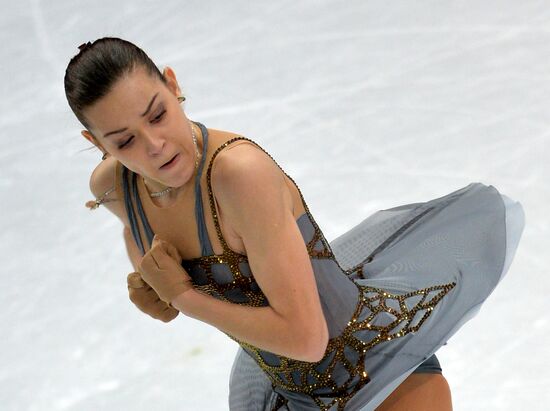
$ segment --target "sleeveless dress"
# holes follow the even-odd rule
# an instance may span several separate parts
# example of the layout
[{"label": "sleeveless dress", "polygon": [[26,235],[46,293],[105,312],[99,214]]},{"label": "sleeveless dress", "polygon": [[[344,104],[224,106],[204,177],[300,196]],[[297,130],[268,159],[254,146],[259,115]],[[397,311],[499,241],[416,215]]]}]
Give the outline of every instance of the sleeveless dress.
[{"label": "sleeveless dress", "polygon": [[[377,211],[354,227],[329,243],[315,221],[298,187],[306,211],[296,221],[309,254],[324,314],[329,330],[329,343],[322,359],[314,363],[300,361],[262,350],[230,335],[240,346],[231,371],[229,401],[230,410],[331,410],[360,411],[375,410],[412,372],[441,372],[435,353],[463,324],[474,316],[508,270],[516,251],[525,223],[523,205],[498,192],[495,187],[476,182],[438,198]],[[284,172],[267,152],[251,139],[238,136],[227,141],[216,149],[207,168],[207,188],[216,231],[224,250],[221,255],[215,255],[206,230],[200,185],[208,141],[208,131],[202,123],[195,122],[203,134],[203,153],[195,182],[196,201],[195,209],[202,256],[180,262],[190,276],[196,289],[222,300],[256,307],[268,305],[268,301],[256,282],[248,264],[247,257],[230,249],[223,238],[217,216],[210,181],[211,166],[219,152],[236,141],[247,140],[263,151]],[[122,166],[122,185],[125,205],[134,238],[143,255],[145,240],[150,247],[154,234],[146,216],[137,189],[136,174]]]}]

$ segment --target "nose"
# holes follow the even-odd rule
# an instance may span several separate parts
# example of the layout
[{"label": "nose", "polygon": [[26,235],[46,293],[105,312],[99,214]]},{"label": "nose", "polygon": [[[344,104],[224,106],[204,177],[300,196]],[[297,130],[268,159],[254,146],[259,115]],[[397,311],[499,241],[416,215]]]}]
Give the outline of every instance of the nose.
[{"label": "nose", "polygon": [[154,157],[160,155],[166,142],[164,138],[150,131],[144,131],[142,135],[146,146],[147,151],[149,155]]}]

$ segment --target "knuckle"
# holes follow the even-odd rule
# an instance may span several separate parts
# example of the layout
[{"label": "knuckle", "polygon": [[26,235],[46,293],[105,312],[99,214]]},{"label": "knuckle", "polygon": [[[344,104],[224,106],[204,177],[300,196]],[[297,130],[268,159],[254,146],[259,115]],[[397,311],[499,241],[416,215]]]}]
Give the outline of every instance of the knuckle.
[{"label": "knuckle", "polygon": [[135,305],[136,301],[136,296],[134,292],[130,291],[129,296],[130,301],[134,303]]},{"label": "knuckle", "polygon": [[150,312],[149,315],[153,318],[157,320],[161,319],[158,314],[157,312]]}]

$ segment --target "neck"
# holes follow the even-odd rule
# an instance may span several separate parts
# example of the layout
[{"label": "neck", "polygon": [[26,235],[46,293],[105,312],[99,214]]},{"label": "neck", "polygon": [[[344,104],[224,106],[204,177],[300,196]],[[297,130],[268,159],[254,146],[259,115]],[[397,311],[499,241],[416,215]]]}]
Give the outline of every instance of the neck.
[{"label": "neck", "polygon": [[[164,185],[161,183],[150,179],[146,177],[143,177],[143,181],[149,193],[155,193],[160,192],[167,189],[169,186]],[[187,183],[180,187],[174,187],[167,193],[159,197],[168,199],[173,197],[177,197],[178,193],[183,190],[184,190],[187,185]]]}]

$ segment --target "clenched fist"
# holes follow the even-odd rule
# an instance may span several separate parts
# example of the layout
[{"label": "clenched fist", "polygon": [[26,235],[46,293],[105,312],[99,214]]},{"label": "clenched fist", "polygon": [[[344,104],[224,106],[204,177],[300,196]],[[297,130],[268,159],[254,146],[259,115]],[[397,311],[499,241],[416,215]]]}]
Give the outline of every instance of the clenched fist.
[{"label": "clenched fist", "polygon": [[150,250],[144,255],[138,268],[143,280],[155,290],[161,300],[167,303],[171,303],[174,298],[187,291],[193,288],[191,278],[181,265],[181,256],[175,247],[171,244],[161,239],[155,235]]},{"label": "clenched fist", "polygon": [[155,290],[150,287],[147,283],[143,281],[139,272],[132,272],[127,277],[127,281],[129,296],[130,300],[143,312],[154,318],[164,322],[168,322],[176,318],[179,313],[179,311],[160,299]]}]

